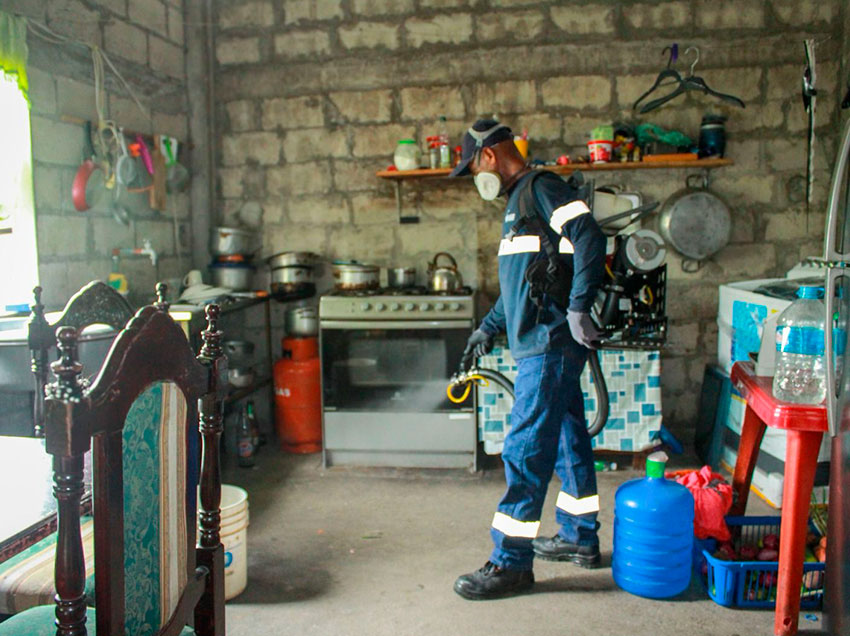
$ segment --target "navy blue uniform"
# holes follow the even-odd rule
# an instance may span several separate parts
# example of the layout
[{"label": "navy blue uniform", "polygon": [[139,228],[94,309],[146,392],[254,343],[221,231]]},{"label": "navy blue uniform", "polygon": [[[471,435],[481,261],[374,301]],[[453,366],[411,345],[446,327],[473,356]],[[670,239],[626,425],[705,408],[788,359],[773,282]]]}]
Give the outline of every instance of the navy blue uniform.
[{"label": "navy blue uniform", "polygon": [[[500,297],[479,327],[490,334],[506,331],[511,352],[518,364],[511,428],[505,438],[502,456],[506,471],[507,489],[494,516],[491,533],[495,545],[490,561],[503,568],[531,569],[533,554],[530,541],[537,536],[544,497],[554,469],[563,484],[556,503],[556,518],[561,525],[559,533],[567,542],[585,545],[598,545],[596,516],[599,508],[590,438],[587,432],[580,378],[589,351],[572,338],[564,310],[546,295],[542,309],[532,302],[524,272],[533,261],[548,258],[539,236],[524,229],[516,237],[500,241],[499,256]],[[604,276],[606,238],[575,189],[556,174],[544,172],[533,183],[535,205],[553,244],[573,275],[568,309],[589,313]],[[519,218],[518,200],[532,174],[519,179],[507,201],[502,234],[506,236]]]}]

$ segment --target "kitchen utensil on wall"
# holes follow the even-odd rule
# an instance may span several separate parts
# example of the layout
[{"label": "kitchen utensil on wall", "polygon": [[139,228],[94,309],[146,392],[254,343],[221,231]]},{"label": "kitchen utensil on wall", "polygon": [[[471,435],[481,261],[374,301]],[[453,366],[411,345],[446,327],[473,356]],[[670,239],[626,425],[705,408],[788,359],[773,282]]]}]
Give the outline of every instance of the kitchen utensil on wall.
[{"label": "kitchen utensil on wall", "polygon": [[178,192],[183,191],[186,187],[190,177],[189,172],[178,160],[178,144],[177,139],[163,135],[161,138],[161,144],[163,153],[166,157],[167,175],[166,183],[168,192]]},{"label": "kitchen utensil on wall", "polygon": [[[441,252],[435,255],[433,259],[428,265],[428,288],[433,291],[444,292],[449,292],[457,289],[463,286],[463,282],[455,260],[449,253]],[[442,265],[438,264],[440,257],[445,257],[450,261],[451,265]]]},{"label": "kitchen utensil on wall", "polygon": [[392,268],[387,268],[387,287],[396,289],[407,288],[415,286],[416,280],[416,271],[415,267],[394,267]]},{"label": "kitchen utensil on wall", "polygon": [[154,210],[161,211],[165,211],[167,206],[166,181],[166,163],[164,155],[159,150],[158,146],[154,146],[151,157],[153,165],[152,186],[149,196],[150,207]]},{"label": "kitchen utensil on wall", "polygon": [[379,288],[379,267],[372,265],[367,265],[354,262],[334,262],[332,266],[332,274],[338,289],[348,291]]},{"label": "kitchen utensil on wall", "polygon": [[213,227],[211,231],[210,242],[210,251],[213,256],[223,256],[240,254],[248,256],[253,254],[257,250],[258,244],[257,236],[254,232],[238,228],[222,227]]},{"label": "kitchen utensil on wall", "polygon": [[699,262],[709,257],[723,248],[729,241],[731,230],[730,208],[724,200],[706,188],[704,181],[701,187],[691,186],[692,177],[703,178],[698,175],[693,175],[686,180],[686,187],[676,192],[665,201],[659,216],[659,231],[665,241],[681,254],[695,263],[688,272],[699,268]]},{"label": "kitchen utensil on wall", "polygon": [[298,307],[286,311],[284,317],[284,323],[285,331],[288,336],[301,337],[312,337],[317,335],[318,331],[318,317],[316,308],[312,307]]},{"label": "kitchen utensil on wall", "polygon": [[115,164],[115,174],[118,183],[126,187],[132,187],[136,185],[138,174],[137,164],[135,159],[130,154],[123,133],[123,129],[119,129],[117,135],[117,156]]}]

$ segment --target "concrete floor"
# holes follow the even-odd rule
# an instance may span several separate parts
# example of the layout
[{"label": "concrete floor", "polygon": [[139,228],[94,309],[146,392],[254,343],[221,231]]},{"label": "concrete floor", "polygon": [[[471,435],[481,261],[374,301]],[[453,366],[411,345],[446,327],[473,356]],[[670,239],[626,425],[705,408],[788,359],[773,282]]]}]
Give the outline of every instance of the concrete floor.
[{"label": "concrete floor", "polygon": [[[250,509],[248,587],[243,594],[227,603],[227,632],[229,636],[297,635],[302,636],[462,635],[467,636],[512,634],[557,635],[634,635],[743,636],[772,634],[773,612],[726,609],[710,600],[695,579],[687,592],[675,600],[655,601],[632,596],[613,584],[610,567],[614,492],[621,482],[639,475],[635,470],[599,473],[600,515],[604,567],[590,572],[570,564],[535,562],[536,584],[531,594],[495,601],[466,602],[451,590],[456,576],[483,566],[491,549],[488,527],[505,485],[500,468],[481,472],[321,468],[321,455],[293,456],[265,448],[253,469],[226,468],[223,479],[248,489]],[[540,534],[556,532],[553,507],[559,482],[553,478]],[[814,632],[823,625],[818,612],[816,622],[800,616],[801,633]],[[777,514],[753,496],[748,514]]]}]

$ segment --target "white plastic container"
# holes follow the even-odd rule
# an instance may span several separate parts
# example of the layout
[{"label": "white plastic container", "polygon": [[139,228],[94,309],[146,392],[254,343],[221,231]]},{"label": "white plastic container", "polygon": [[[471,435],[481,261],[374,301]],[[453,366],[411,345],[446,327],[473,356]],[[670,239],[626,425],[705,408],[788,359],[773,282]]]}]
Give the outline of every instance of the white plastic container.
[{"label": "white plastic container", "polygon": [[421,152],[414,140],[410,139],[403,139],[398,142],[393,158],[395,167],[399,170],[414,170],[420,168]]},{"label": "white plastic container", "polygon": [[801,286],[798,291],[798,298],[778,317],[776,331],[776,356],[773,389],[774,396],[783,401],[806,404],[819,404],[824,400],[826,384],[825,377],[824,342],[824,304],[819,300],[820,288],[813,286]]},{"label": "white plastic container", "polygon": [[247,585],[247,530],[249,523],[248,495],[246,491],[239,487],[223,483],[221,494],[221,523],[220,534],[225,553],[224,558],[224,566],[225,600],[230,600],[243,592]]}]

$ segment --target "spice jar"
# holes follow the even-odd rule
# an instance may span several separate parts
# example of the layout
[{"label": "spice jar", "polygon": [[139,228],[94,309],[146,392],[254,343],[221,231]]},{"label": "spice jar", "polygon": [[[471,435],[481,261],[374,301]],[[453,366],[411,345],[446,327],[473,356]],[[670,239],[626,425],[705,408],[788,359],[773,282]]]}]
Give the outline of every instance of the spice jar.
[{"label": "spice jar", "polygon": [[398,141],[393,158],[394,164],[398,170],[414,170],[420,168],[421,152],[413,139],[403,139]]}]

